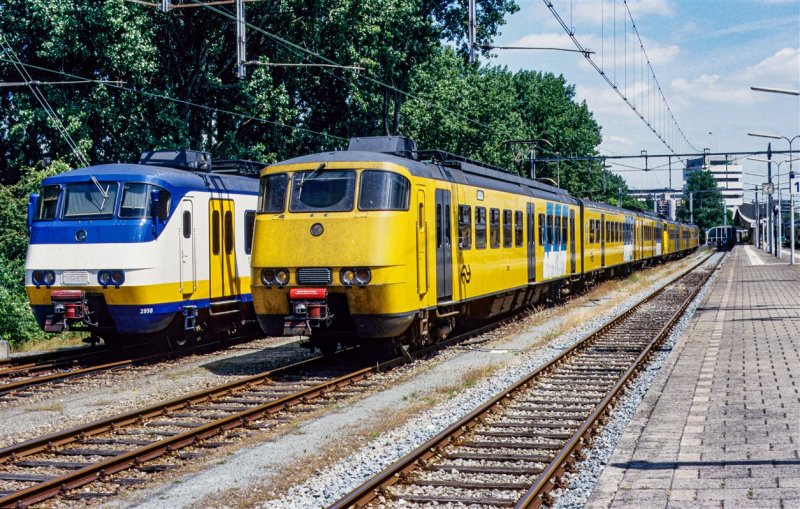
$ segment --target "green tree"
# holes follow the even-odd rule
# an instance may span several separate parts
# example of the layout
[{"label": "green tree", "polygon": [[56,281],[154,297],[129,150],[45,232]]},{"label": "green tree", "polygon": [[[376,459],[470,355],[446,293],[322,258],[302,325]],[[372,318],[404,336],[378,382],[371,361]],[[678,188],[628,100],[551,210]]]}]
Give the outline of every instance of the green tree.
[{"label": "green tree", "polygon": [[[700,229],[702,242],[704,239],[704,233],[709,228],[723,224],[724,198],[718,188],[717,183],[711,173],[705,170],[697,170],[689,173],[683,192],[681,205],[676,210],[677,219],[688,222],[692,220]],[[692,197],[692,210],[690,213],[690,193]]]}]

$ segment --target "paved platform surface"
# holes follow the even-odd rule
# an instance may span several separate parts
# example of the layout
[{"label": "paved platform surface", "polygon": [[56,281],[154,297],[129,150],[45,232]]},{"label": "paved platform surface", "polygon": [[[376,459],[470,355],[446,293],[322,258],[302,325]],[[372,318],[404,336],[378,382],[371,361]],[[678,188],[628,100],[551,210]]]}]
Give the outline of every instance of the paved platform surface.
[{"label": "paved platform surface", "polygon": [[750,246],[736,246],[727,259],[712,289],[655,380],[605,468],[586,507],[594,508],[800,508],[800,287],[800,269]]}]

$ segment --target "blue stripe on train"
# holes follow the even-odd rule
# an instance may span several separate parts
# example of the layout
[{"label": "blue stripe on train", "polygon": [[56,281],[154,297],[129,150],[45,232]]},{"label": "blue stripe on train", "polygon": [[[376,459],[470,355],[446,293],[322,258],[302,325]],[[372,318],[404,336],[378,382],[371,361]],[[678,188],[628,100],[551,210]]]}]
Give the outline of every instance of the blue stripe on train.
[{"label": "blue stripe on train", "polygon": [[[176,314],[182,314],[185,306],[196,306],[199,311],[209,308],[210,299],[199,299],[195,300],[147,305],[112,305],[106,306],[118,332],[124,334],[145,334],[159,332],[168,326]],[[52,305],[33,305],[32,310],[39,324],[43,327],[48,314],[52,313]],[[252,302],[252,294],[245,294],[240,296],[240,300],[244,303]]]}]

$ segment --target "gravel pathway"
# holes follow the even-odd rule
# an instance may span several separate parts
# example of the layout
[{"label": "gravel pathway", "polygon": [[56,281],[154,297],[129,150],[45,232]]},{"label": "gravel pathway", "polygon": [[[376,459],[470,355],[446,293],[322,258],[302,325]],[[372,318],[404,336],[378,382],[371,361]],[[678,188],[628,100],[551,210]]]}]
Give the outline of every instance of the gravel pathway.
[{"label": "gravel pathway", "polygon": [[[169,482],[150,489],[133,491],[108,503],[108,507],[234,507],[301,508],[324,507],[452,423],[528,372],[546,363],[581,338],[627,308],[632,302],[665,284],[655,275],[689,265],[696,257],[635,276],[624,282],[615,282],[620,288],[615,294],[599,297],[594,293],[574,300],[564,306],[528,317],[483,337],[469,345],[452,348],[433,358],[386,375],[386,389],[346,405],[339,405],[326,415],[303,422],[262,442],[253,442],[250,446],[214,459],[207,468],[170,478]],[[652,280],[644,290],[633,292],[629,289],[638,279],[649,276]],[[623,301],[609,309],[597,310],[617,300]],[[568,331],[554,338],[554,332],[562,329]]]}]

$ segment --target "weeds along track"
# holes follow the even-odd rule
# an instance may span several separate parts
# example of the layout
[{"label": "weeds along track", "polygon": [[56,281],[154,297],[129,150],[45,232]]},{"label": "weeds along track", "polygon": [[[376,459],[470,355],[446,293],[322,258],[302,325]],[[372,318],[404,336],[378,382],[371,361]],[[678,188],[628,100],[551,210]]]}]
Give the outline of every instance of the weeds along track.
[{"label": "weeds along track", "polygon": [[625,387],[643,367],[719,264],[721,254],[714,260],[704,259],[685,274],[639,303],[544,366],[524,378],[414,450],[334,504],[330,508],[361,507],[425,506],[440,504],[498,507],[538,507],[552,502],[550,491],[563,483],[563,475],[582,457],[581,449],[591,446],[592,440]]}]

